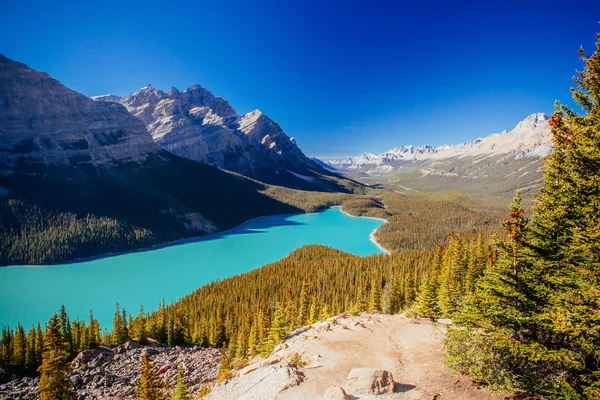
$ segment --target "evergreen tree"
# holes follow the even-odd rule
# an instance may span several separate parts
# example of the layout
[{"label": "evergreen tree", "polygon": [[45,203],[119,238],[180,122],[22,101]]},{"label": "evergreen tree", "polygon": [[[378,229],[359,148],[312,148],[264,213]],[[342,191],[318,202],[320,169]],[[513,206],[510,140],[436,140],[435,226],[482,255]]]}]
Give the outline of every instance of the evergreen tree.
[{"label": "evergreen tree", "polygon": [[433,270],[426,274],[421,285],[419,293],[416,300],[416,313],[424,317],[432,318],[439,315],[437,292],[437,276]]},{"label": "evergreen tree", "polygon": [[174,395],[171,398],[171,400],[192,400],[192,396],[191,392],[185,382],[184,377],[183,370],[183,366],[180,362],[178,369],[177,382]]},{"label": "evergreen tree", "polygon": [[313,294],[311,301],[311,302],[307,324],[313,324],[319,320],[319,315],[320,311],[319,306],[316,295]]},{"label": "evergreen tree", "polygon": [[144,305],[140,304],[140,310],[137,319],[136,327],[137,325],[136,335],[139,343],[143,345],[147,344],[146,317],[143,306]]},{"label": "evergreen tree", "polygon": [[280,303],[276,309],[269,329],[268,330],[268,335],[265,341],[261,354],[264,357],[268,357],[276,345],[278,344],[286,337],[290,330],[290,326],[284,306]]},{"label": "evergreen tree", "polygon": [[163,399],[163,385],[159,378],[153,374],[152,370],[153,368],[153,364],[150,360],[148,353],[144,351],[141,364],[140,376],[135,388],[136,399],[141,400],[159,400]]},{"label": "evergreen tree", "polygon": [[2,326],[2,337],[0,351],[0,357],[4,366],[12,363],[13,357],[13,335],[12,330],[8,327]]},{"label": "evergreen tree", "polygon": [[457,311],[460,305],[462,276],[463,276],[464,268],[462,256],[462,244],[460,235],[454,235],[450,240],[443,257],[441,276],[440,280],[439,301],[439,307],[443,316],[450,317]]},{"label": "evergreen tree", "polygon": [[544,173],[544,187],[538,201],[532,221],[529,240],[533,252],[535,273],[539,275],[535,292],[543,301],[544,307],[537,317],[540,341],[543,346],[542,359],[555,358],[552,374],[547,377],[548,384],[540,380],[536,381],[542,388],[542,394],[558,390],[563,393],[575,392],[584,398],[600,398],[600,191],[600,51],[600,33],[596,43],[596,51],[588,57],[581,48],[580,55],[585,67],[574,78],[575,86],[572,90],[573,98],[584,111],[584,115],[579,115],[565,105],[557,104],[557,109],[550,119],[553,136],[553,152],[546,160],[546,169]]},{"label": "evergreen tree", "polygon": [[14,334],[12,348],[12,361],[22,372],[25,368],[25,366],[27,347],[27,338],[25,330],[21,324],[18,324]]},{"label": "evergreen tree", "polygon": [[303,326],[307,324],[310,318],[310,312],[311,300],[309,296],[309,286],[305,278],[302,283],[300,294],[299,302],[298,313],[296,321],[296,326]]},{"label": "evergreen tree", "polygon": [[73,344],[71,334],[71,326],[69,317],[67,313],[64,305],[62,305],[59,314],[60,332],[63,337],[63,341],[68,344],[68,351],[73,353]]},{"label": "evergreen tree", "polygon": [[112,345],[118,346],[124,343],[129,339],[127,323],[127,314],[124,308],[121,310],[119,303],[116,303],[116,308],[113,320],[113,328],[111,337],[110,341]]},{"label": "evergreen tree", "polygon": [[228,356],[226,344],[223,342],[221,349],[220,358],[220,362],[217,377],[218,382],[222,382],[228,379],[229,373],[231,369],[231,364],[230,360]]},{"label": "evergreen tree", "polygon": [[476,245],[470,249],[467,271],[465,279],[465,295],[473,295],[477,281],[484,271],[486,266],[486,262],[487,258],[485,252],[485,246],[483,240],[483,235],[481,231],[478,233]]},{"label": "evergreen tree", "polygon": [[28,332],[27,339],[27,344],[25,362],[25,370],[27,374],[32,374],[36,369],[37,365],[36,332],[35,327],[32,326],[31,330]]},{"label": "evergreen tree", "polygon": [[88,346],[90,348],[95,348],[99,346],[101,340],[100,337],[100,329],[98,321],[94,318],[92,310],[90,310],[88,330],[87,334]]},{"label": "evergreen tree", "polygon": [[381,289],[380,280],[377,278],[371,282],[371,289],[369,301],[369,311],[373,312],[374,311],[381,311]]},{"label": "evergreen tree", "polygon": [[73,399],[74,395],[73,384],[69,377],[71,366],[68,360],[68,344],[64,339],[64,329],[58,314],[54,314],[48,322],[44,335],[44,350],[42,358],[42,363],[38,370],[41,375],[39,382],[37,391],[39,392],[41,400],[60,400]]},{"label": "evergreen tree", "polygon": [[44,348],[44,339],[41,324],[38,322],[37,324],[35,341],[36,357],[36,365],[41,366],[43,353],[45,349]]}]

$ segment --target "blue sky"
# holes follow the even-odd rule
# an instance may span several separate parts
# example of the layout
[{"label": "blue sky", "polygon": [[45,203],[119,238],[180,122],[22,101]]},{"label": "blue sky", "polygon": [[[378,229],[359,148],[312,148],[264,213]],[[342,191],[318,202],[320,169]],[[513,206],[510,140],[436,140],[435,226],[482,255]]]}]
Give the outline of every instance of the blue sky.
[{"label": "blue sky", "polygon": [[570,102],[569,86],[576,69],[581,66],[576,53],[580,45],[592,51],[596,32],[600,30],[600,1],[432,1],[414,2],[338,1],[244,1],[106,2],[29,2],[3,1],[0,16],[0,53],[49,73],[71,88],[87,95],[110,93],[124,95],[150,83],[163,91],[173,86],[183,89],[197,83],[226,98],[240,114],[259,108],[282,126],[307,154],[325,157],[384,151],[396,145],[457,143],[512,127],[531,112],[552,112],[554,99]]}]

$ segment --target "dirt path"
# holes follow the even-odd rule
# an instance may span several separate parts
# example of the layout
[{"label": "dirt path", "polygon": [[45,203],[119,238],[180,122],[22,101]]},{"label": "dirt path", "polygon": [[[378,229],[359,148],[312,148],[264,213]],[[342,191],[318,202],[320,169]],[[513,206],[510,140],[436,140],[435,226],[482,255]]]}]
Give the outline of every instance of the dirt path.
[{"label": "dirt path", "polygon": [[305,377],[304,382],[281,392],[276,399],[321,399],[328,387],[335,385],[344,387],[350,369],[362,367],[390,370],[397,384],[395,394],[359,398],[388,399],[415,399],[460,400],[464,399],[493,400],[505,399],[503,395],[495,395],[484,389],[479,389],[466,379],[450,371],[443,363],[443,355],[441,342],[445,328],[444,324],[433,324],[427,320],[375,314],[356,317],[342,317],[297,334],[287,340],[279,353],[283,359],[297,352],[303,354],[304,359],[310,362],[302,371]]}]

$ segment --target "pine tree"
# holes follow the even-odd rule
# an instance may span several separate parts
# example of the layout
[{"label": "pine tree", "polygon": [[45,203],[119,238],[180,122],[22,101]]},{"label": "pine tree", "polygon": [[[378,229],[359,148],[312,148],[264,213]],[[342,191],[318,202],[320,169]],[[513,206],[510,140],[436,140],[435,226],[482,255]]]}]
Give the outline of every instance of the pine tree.
[{"label": "pine tree", "polygon": [[73,384],[69,377],[71,366],[68,360],[68,352],[69,344],[64,341],[64,329],[58,314],[54,314],[48,322],[44,335],[44,350],[42,358],[42,363],[38,370],[41,375],[39,382],[37,391],[39,392],[41,400],[60,400],[73,399],[74,395]]},{"label": "pine tree", "polygon": [[433,270],[426,274],[421,285],[419,293],[416,300],[416,313],[424,317],[433,318],[439,314],[437,292],[437,277]]},{"label": "pine tree", "polygon": [[139,343],[143,345],[147,344],[146,317],[143,306],[144,305],[140,304],[140,309],[137,319],[136,317],[137,321],[136,327],[137,325],[136,335]]},{"label": "pine tree", "polygon": [[310,318],[310,310],[311,300],[309,296],[309,286],[305,278],[302,283],[299,301],[298,313],[296,321],[296,326],[303,326],[307,324]]},{"label": "pine tree", "polygon": [[136,399],[141,400],[160,400],[164,398],[163,393],[163,385],[159,378],[153,374],[152,370],[153,368],[153,364],[150,360],[148,353],[144,351],[141,364],[140,376],[135,388]]},{"label": "pine tree", "polygon": [[470,251],[465,282],[465,294],[468,296],[473,295],[477,281],[485,269],[486,263],[485,245],[484,245],[482,232],[480,231],[477,237],[477,241],[474,247]]},{"label": "pine tree", "polygon": [[60,332],[63,337],[63,341],[68,344],[68,351],[73,353],[73,344],[71,334],[71,326],[69,317],[67,313],[64,305],[62,305],[59,314]]},{"label": "pine tree", "polygon": [[44,348],[44,341],[43,334],[41,326],[42,325],[38,322],[37,324],[35,341],[36,357],[36,365],[41,365],[43,353],[45,349]]},{"label": "pine tree", "polygon": [[94,318],[92,310],[90,310],[88,330],[87,334],[88,346],[90,348],[95,348],[99,346],[101,340],[100,337],[100,329],[98,321]]},{"label": "pine tree", "polygon": [[439,301],[439,307],[443,316],[450,317],[457,311],[460,305],[462,280],[464,269],[462,254],[462,244],[460,235],[455,235],[450,238],[448,246],[443,257],[442,268],[440,280]]},{"label": "pine tree", "polygon": [[320,309],[319,318],[320,321],[324,321],[331,317],[330,313],[329,308],[327,305],[323,305]]},{"label": "pine tree", "polygon": [[280,303],[276,309],[272,319],[271,325],[268,331],[268,335],[266,339],[261,353],[264,357],[268,357],[276,345],[278,344],[286,337],[290,330],[290,326],[284,306]]},{"label": "pine tree", "polygon": [[368,308],[370,312],[377,311],[381,311],[381,287],[380,280],[377,278],[371,282],[371,290],[369,300],[369,306]]},{"label": "pine tree", "polygon": [[171,400],[192,400],[192,396],[191,392],[187,386],[184,379],[183,366],[180,362],[178,369],[177,382],[174,395],[171,398]]},{"label": "pine tree", "polygon": [[217,320],[217,330],[214,341],[214,346],[218,348],[222,346],[227,343],[227,339],[225,323],[225,319],[224,312],[223,308],[221,308],[218,313]]},{"label": "pine tree", "polygon": [[27,336],[25,330],[21,324],[18,324],[14,334],[12,348],[12,354],[13,352],[12,361],[22,372],[25,368],[25,366],[27,347]]},{"label": "pine tree", "polygon": [[221,349],[220,358],[220,362],[217,377],[218,382],[224,382],[228,378],[231,367],[231,362],[228,356],[226,344],[223,342]]},{"label": "pine tree", "polygon": [[28,374],[32,374],[36,369],[37,364],[36,343],[36,332],[35,327],[32,326],[31,330],[28,332],[27,339],[27,344],[25,362],[25,372]]},{"label": "pine tree", "polygon": [[308,324],[313,324],[319,320],[319,315],[320,311],[319,306],[316,295],[313,294],[311,301],[311,304],[309,312],[309,317],[307,323]]}]

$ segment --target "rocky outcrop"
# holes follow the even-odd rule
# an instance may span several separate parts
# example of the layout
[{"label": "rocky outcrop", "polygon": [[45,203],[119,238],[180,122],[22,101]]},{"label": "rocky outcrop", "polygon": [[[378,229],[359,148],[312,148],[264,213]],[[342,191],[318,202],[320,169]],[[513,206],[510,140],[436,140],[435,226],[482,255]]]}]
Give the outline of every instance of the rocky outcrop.
[{"label": "rocky outcrop", "polygon": [[[122,346],[112,349],[101,347],[97,349],[83,351],[72,361],[73,369],[71,376],[77,395],[77,399],[85,400],[98,399],[135,399],[135,383],[139,377],[140,361],[144,352],[148,352],[151,360],[155,364],[154,371],[169,389],[176,385],[177,369],[179,364],[183,365],[186,383],[194,394],[198,393],[203,386],[213,382],[216,378],[219,356],[219,351],[211,348],[191,347],[162,347],[140,346],[135,342],[128,342]],[[0,386],[0,399],[39,399],[36,390],[39,378],[22,378],[10,381]]]},{"label": "rocky outcrop", "polygon": [[217,385],[209,395],[204,398],[207,400],[238,399],[253,400],[274,399],[278,394],[291,387],[300,384],[303,378],[297,367],[285,362],[269,365],[268,362],[256,365],[249,369],[242,370],[241,375],[243,378],[234,379],[230,381]]},{"label": "rocky outcrop", "polygon": [[163,149],[180,156],[228,170],[265,182],[293,187],[306,188],[320,187],[324,183],[331,185],[325,178],[332,173],[303,154],[293,138],[288,137],[277,123],[258,110],[239,116],[224,98],[214,96],[210,91],[198,85],[194,85],[183,91],[172,88],[166,93],[151,86],[147,86],[125,97],[109,95],[92,97],[99,101],[115,101],[123,105],[134,115],[144,122],[156,143]]},{"label": "rocky outcrop", "polygon": [[455,374],[444,365],[441,344],[447,320],[434,323],[426,319],[413,319],[398,315],[370,314],[364,313],[359,316],[339,315],[299,329],[288,335],[284,342],[276,347],[269,358],[253,360],[249,365],[232,373],[231,378],[228,382],[217,384],[207,399],[214,400],[255,399],[302,400],[358,400],[424,399],[441,398],[455,400],[469,399],[498,400],[505,398],[475,387],[465,379]]},{"label": "rocky outcrop", "polygon": [[83,95],[69,89],[47,74],[0,55],[0,173],[6,175],[16,170],[34,174],[45,174],[49,165],[113,165],[118,163],[145,159],[149,154],[158,152],[158,148],[152,140],[143,123],[129,114],[123,106],[109,102],[96,102]]}]

